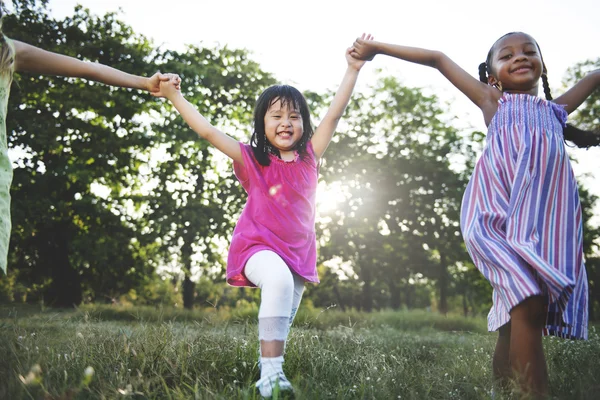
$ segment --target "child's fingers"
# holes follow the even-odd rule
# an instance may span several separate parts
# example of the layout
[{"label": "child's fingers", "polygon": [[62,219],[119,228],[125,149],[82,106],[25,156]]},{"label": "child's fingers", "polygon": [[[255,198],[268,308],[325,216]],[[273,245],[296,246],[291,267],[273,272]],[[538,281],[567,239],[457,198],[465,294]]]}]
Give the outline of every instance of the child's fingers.
[{"label": "child's fingers", "polygon": [[157,71],[158,76],[159,80],[164,81],[166,81],[170,79],[170,74],[164,74],[159,71]]}]

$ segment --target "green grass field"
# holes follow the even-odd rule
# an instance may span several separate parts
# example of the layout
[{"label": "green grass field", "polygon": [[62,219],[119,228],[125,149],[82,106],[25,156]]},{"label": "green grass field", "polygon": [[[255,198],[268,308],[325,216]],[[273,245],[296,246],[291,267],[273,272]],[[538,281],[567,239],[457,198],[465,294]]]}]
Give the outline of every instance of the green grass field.
[{"label": "green grass field", "polygon": [[[258,378],[257,354],[256,309],[193,311],[131,307],[86,306],[76,310],[59,311],[48,309],[0,306],[0,399],[260,399],[253,385]],[[294,399],[491,399],[491,357],[496,335],[486,332],[485,321],[418,311],[364,313],[309,309],[299,312],[287,348],[284,369],[295,389]],[[589,341],[570,341],[554,338],[545,338],[552,396],[558,399],[600,399],[600,336],[595,327],[591,327]],[[513,398],[510,394],[496,394],[495,399]]]}]

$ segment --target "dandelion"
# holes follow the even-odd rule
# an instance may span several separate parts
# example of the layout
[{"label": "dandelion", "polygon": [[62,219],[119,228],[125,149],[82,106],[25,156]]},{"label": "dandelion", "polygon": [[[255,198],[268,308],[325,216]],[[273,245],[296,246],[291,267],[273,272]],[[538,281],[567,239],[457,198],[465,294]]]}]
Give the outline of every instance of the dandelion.
[{"label": "dandelion", "polygon": [[93,368],[94,367],[89,366],[85,368],[84,373],[82,384],[87,387],[91,382],[93,378],[95,372]]}]

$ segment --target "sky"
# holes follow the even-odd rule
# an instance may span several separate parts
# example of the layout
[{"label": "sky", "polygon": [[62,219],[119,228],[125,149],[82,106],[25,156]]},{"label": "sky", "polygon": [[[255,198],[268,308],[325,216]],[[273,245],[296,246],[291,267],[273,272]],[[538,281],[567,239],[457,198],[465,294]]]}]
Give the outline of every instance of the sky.
[{"label": "sky", "polygon": [[[536,39],[543,53],[554,98],[564,91],[562,81],[568,68],[579,62],[600,58],[598,42],[600,38],[600,0],[533,0],[486,2],[479,0],[434,1],[430,0],[409,1],[401,0],[306,0],[298,1],[244,0],[49,0],[51,15],[59,19],[72,14],[77,3],[89,9],[93,14],[102,15],[107,12],[119,12],[119,18],[161,47],[182,51],[187,44],[211,46],[218,44],[247,49],[264,70],[271,72],[282,83],[291,84],[302,90],[320,91],[337,88],[345,70],[344,52],[362,32],[372,33],[380,41],[441,50],[476,77],[478,64],[484,60],[491,45],[503,34],[513,31],[524,31]],[[407,86],[421,87],[453,105],[451,111],[464,126],[486,131],[480,111],[434,69],[383,56],[378,56],[363,68],[356,91],[364,90],[379,74],[396,76]],[[570,152],[578,161],[573,164],[576,175],[600,171],[600,148]],[[579,178],[591,191],[600,196],[600,173],[598,178]]]}]

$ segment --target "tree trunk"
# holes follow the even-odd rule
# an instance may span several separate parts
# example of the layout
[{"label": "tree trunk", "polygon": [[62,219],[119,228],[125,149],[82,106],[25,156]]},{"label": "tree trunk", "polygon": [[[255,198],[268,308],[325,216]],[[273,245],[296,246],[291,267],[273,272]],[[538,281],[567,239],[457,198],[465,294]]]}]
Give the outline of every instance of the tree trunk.
[{"label": "tree trunk", "polygon": [[184,308],[190,310],[193,308],[195,283],[191,279],[191,261],[192,249],[191,242],[186,240],[181,249],[182,255],[182,261],[184,265],[184,280],[182,284],[182,292],[183,302]]},{"label": "tree trunk", "polygon": [[82,300],[82,295],[81,278],[78,272],[72,268],[69,258],[68,245],[68,227],[59,228],[52,234],[52,238],[46,242],[46,260],[43,261],[49,266],[51,282],[46,293],[45,301],[53,307],[74,307],[79,305]]},{"label": "tree trunk", "polygon": [[448,274],[446,262],[446,258],[443,252],[440,252],[440,274],[438,282],[439,288],[440,297],[439,308],[440,313],[446,315],[448,311],[447,297],[448,293]]},{"label": "tree trunk", "polygon": [[404,290],[405,298],[405,303],[408,309],[413,309],[414,307],[414,296],[415,292],[414,285],[409,284],[408,282],[405,286]]},{"label": "tree trunk", "polygon": [[399,286],[395,283],[393,282],[389,282],[388,285],[390,292],[390,306],[393,310],[397,310],[400,309],[401,303],[401,294]]},{"label": "tree trunk", "polygon": [[337,283],[334,283],[333,286],[333,291],[334,295],[336,298],[341,311],[344,312],[346,309],[341,295],[338,288]]},{"label": "tree trunk", "polygon": [[467,303],[468,293],[467,284],[465,283],[463,287],[463,311],[463,315],[466,317],[468,317],[468,301]]},{"label": "tree trunk", "polygon": [[372,311],[373,306],[372,287],[372,281],[371,272],[368,266],[367,268],[362,268],[364,287],[363,285],[362,308],[364,311],[368,312]]},{"label": "tree trunk", "polygon": [[193,308],[194,300],[194,294],[195,284],[190,278],[189,274],[186,272],[182,286],[183,292],[183,298],[184,308],[190,310]]}]

